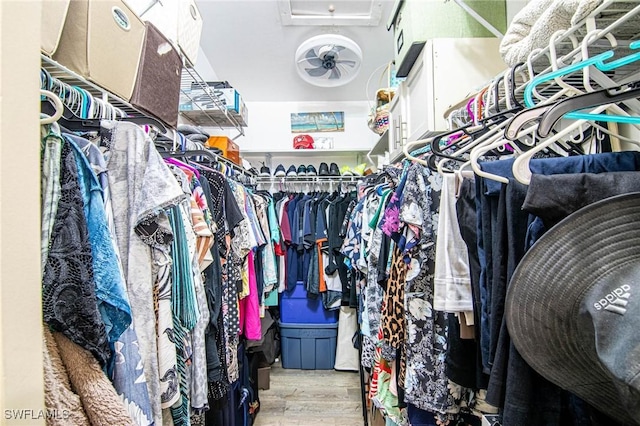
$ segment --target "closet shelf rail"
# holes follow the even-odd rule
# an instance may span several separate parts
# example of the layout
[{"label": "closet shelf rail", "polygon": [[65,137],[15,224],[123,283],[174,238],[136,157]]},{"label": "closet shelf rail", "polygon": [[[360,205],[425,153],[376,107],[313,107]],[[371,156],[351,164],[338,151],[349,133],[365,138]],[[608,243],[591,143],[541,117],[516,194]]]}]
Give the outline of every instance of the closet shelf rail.
[{"label": "closet shelf rail", "polygon": [[[244,130],[238,119],[229,111],[213,90],[193,67],[185,66],[182,73],[180,91],[181,89],[181,98],[180,103],[190,103],[194,109],[190,111],[181,111],[181,115],[186,118],[194,124],[207,127],[217,127],[223,130],[227,128],[233,128],[238,133],[232,139],[234,140],[241,136],[244,136]],[[199,98],[197,102],[192,95],[195,88],[198,92],[200,96],[207,97],[204,101]],[[212,109],[203,109],[202,103],[211,104],[215,107]]]},{"label": "closet shelf rail", "polygon": [[[230,114],[220,100],[202,79],[195,69],[184,66],[182,71],[181,84],[181,95],[190,99],[190,87],[197,87],[207,91],[211,97],[211,101],[218,110],[204,110],[190,111],[189,113],[181,112],[182,116],[199,125],[206,127],[216,127],[222,129],[234,128],[239,133],[233,139],[244,135],[244,131],[237,119]],[[108,103],[125,112],[128,116],[137,117],[149,115],[137,109],[125,100],[97,85],[49,57],[41,53],[41,67],[47,71],[52,77],[73,86],[82,88],[96,98]]]},{"label": "closet shelf rail", "polygon": [[268,176],[256,176],[256,183],[299,183],[303,184],[322,183],[340,183],[357,182],[365,177],[358,175],[354,175],[352,176],[310,176],[300,177],[290,176],[286,177]]},{"label": "closet shelf rail", "polygon": [[47,71],[51,77],[70,85],[79,87],[89,93],[94,97],[108,103],[121,110],[129,116],[143,116],[147,115],[138,110],[121,98],[93,83],[61,64],[41,53],[41,67]]},{"label": "closet shelf rail", "polygon": [[[509,69],[502,75],[496,76],[491,83],[503,79],[497,86],[497,101],[491,100],[502,110],[508,110],[516,103],[524,105],[525,88],[535,76],[553,71],[554,67],[563,67],[580,60],[585,52],[591,57],[615,48],[616,55],[621,57],[632,53],[628,43],[640,39],[640,5],[637,1],[627,0],[604,0],[601,5],[580,22],[561,33],[556,34],[548,46],[531,52],[526,62]],[[605,73],[591,67],[587,79],[581,72],[563,78],[563,83],[574,87],[579,91],[585,91],[587,84],[593,90],[615,87],[637,79],[640,74],[640,70],[634,66],[619,67],[614,73]],[[445,117],[451,124],[455,123],[458,128],[472,123],[473,118],[469,113],[469,102],[478,94],[475,93],[448,109]],[[536,88],[537,98],[548,99],[556,95],[562,95],[563,86],[552,80]],[[627,106],[640,112],[640,102],[633,100],[625,102]],[[495,94],[486,91],[483,100]],[[616,45],[612,46],[612,40]]]}]

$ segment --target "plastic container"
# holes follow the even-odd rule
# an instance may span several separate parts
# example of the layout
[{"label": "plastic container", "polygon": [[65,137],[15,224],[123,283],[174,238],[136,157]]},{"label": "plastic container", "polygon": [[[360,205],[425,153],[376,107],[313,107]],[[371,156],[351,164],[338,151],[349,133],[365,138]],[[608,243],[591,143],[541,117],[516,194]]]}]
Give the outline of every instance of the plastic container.
[{"label": "plastic container", "polygon": [[279,323],[281,338],[281,353],[282,367],[286,369],[329,370],[334,369],[337,338],[338,324],[291,324]]},{"label": "plastic container", "polygon": [[338,322],[339,310],[325,310],[322,303],[322,297],[312,298],[307,298],[307,293],[302,282],[298,282],[294,289],[281,292],[280,305],[281,323],[312,324],[332,324]]}]

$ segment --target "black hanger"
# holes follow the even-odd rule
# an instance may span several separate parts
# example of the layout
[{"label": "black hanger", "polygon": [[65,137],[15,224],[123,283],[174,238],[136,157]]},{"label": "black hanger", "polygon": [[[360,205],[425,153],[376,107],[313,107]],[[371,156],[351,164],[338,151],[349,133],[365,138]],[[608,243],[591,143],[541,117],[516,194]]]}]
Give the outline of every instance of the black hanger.
[{"label": "black hanger", "polygon": [[540,137],[547,137],[558,121],[567,113],[587,108],[616,103],[640,97],[640,80],[611,89],[604,89],[565,99],[554,104],[544,111],[540,116],[540,123],[537,132]]},{"label": "black hanger", "polygon": [[522,109],[525,108],[525,105],[521,104],[517,99],[515,92],[516,88],[515,86],[516,76],[517,69],[527,64],[524,62],[520,62],[515,65],[511,68],[510,77],[510,81],[508,85],[510,89],[507,94],[510,98],[511,102],[514,106],[514,110],[516,108]]},{"label": "black hanger", "polygon": [[[100,124],[102,119],[87,119],[78,117],[63,101],[64,110],[62,117],[58,120],[62,126],[72,131],[85,131],[88,129],[100,129]],[[127,117],[119,117],[116,121],[124,121],[134,123],[140,125],[150,125],[156,128],[159,132],[164,133],[168,130],[166,128],[161,122],[154,118],[146,116],[129,116]],[[41,101],[41,112],[47,114],[51,114],[55,113],[55,107],[51,101],[48,99]]]}]

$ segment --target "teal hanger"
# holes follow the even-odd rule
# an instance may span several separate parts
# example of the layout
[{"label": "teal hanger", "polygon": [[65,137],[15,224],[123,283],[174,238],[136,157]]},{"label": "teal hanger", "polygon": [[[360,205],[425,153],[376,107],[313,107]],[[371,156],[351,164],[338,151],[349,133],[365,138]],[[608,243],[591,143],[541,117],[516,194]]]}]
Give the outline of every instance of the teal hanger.
[{"label": "teal hanger", "polygon": [[[608,62],[604,62],[614,56],[614,52],[609,50],[586,60],[565,67],[553,72],[537,76],[529,82],[525,88],[524,96],[525,104],[528,108],[535,107],[532,94],[535,87],[545,82],[580,70],[586,67],[593,65],[598,69],[602,71],[611,71],[615,69],[632,63],[640,60],[640,52],[636,52],[621,58]],[[631,124],[640,124],[640,117],[632,117],[616,115],[583,113],[577,112],[566,113],[565,118],[593,120],[608,122],[617,122]],[[640,49],[640,40],[636,40],[629,45],[631,49]]]}]

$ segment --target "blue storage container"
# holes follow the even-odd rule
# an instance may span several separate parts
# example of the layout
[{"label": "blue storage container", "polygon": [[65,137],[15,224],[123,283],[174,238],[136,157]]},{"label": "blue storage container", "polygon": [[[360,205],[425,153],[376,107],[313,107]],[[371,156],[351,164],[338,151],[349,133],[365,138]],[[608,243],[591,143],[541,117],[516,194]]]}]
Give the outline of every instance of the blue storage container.
[{"label": "blue storage container", "polygon": [[280,327],[281,341],[281,353],[282,367],[288,369],[326,370],[334,369],[338,327],[338,323],[332,324],[291,324],[279,323]]},{"label": "blue storage container", "polygon": [[284,323],[309,324],[324,324],[337,323],[339,315],[339,309],[335,310],[325,310],[322,303],[322,295],[315,298],[308,298],[306,290],[302,282],[298,282],[296,286],[292,289],[287,289],[281,293],[280,304],[280,309],[281,321]]}]

